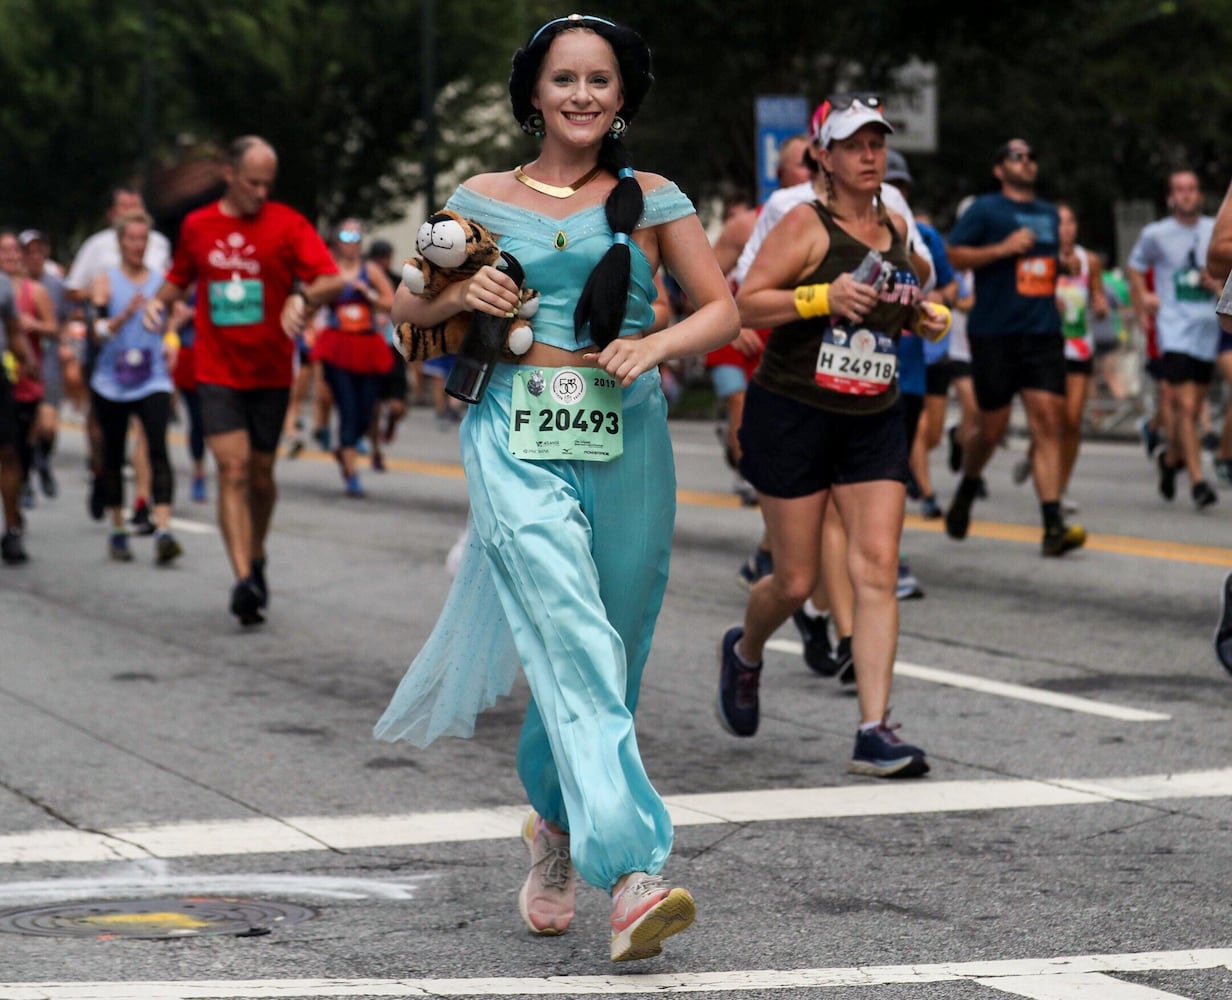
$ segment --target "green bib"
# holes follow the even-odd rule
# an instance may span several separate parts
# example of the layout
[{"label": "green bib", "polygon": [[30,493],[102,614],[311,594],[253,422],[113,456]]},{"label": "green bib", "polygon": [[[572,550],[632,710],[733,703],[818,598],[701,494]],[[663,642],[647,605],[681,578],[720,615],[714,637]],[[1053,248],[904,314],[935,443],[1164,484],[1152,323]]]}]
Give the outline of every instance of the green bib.
[{"label": "green bib", "polygon": [[516,371],[513,381],[509,445],[513,457],[532,460],[555,460],[611,461],[623,454],[622,393],[618,381],[599,369],[566,367]]},{"label": "green bib", "polygon": [[1174,289],[1177,302],[1200,302],[1214,299],[1214,296],[1201,284],[1201,272],[1194,267],[1175,271],[1174,278]]},{"label": "green bib", "polygon": [[263,284],[260,280],[234,277],[230,280],[210,282],[208,290],[211,323],[219,327],[257,324],[264,320]]}]

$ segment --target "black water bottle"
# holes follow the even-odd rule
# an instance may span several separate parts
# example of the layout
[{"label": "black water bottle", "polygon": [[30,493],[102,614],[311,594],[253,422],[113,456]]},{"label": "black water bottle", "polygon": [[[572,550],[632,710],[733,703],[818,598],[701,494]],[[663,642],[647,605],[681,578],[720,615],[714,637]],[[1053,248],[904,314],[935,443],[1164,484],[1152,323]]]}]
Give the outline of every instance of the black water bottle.
[{"label": "black water bottle", "polygon": [[[506,340],[513,318],[474,311],[469,327],[457,354],[445,387],[446,394],[467,403],[476,404],[482,399]],[[524,272],[518,261],[507,252],[501,250],[501,260],[493,266],[507,275],[521,288],[524,281]]]}]

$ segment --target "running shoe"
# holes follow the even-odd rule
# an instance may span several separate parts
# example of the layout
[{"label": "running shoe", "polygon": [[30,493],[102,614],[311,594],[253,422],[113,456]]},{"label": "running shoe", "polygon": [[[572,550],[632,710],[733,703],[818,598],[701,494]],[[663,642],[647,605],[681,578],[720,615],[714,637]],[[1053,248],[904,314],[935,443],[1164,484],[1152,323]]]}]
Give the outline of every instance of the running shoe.
[{"label": "running shoe", "polygon": [[0,539],[0,558],[6,565],[17,565],[27,562],[29,557],[24,547],[22,532],[17,528],[8,528]]},{"label": "running shoe", "polygon": [[773,560],[770,551],[758,547],[748,558],[738,571],[738,578],[742,586],[750,590],[760,579],[773,573]]},{"label": "running shoe", "polygon": [[303,439],[297,436],[291,440],[287,448],[286,453],[286,457],[292,460],[298,458],[305,446]]},{"label": "running shoe", "polygon": [[918,501],[922,499],[923,494],[918,481],[914,473],[908,470],[906,483],[905,484],[906,494],[908,498],[914,501]]},{"label": "running shoe", "polygon": [[55,498],[58,494],[58,484],[48,459],[44,454],[35,464],[41,490],[44,496],[49,499]]},{"label": "running shoe", "polygon": [[203,503],[207,502],[207,485],[205,476],[201,475],[194,475],[192,479],[191,488],[191,498],[193,502],[199,503]]},{"label": "running shoe", "polygon": [[36,498],[33,488],[27,483],[22,486],[20,497],[20,505],[23,510],[33,510],[36,505]]},{"label": "running shoe", "polygon": [[262,610],[267,607],[269,599],[269,590],[265,576],[266,558],[262,557],[255,557],[250,560],[250,578],[260,594],[259,606]]},{"label": "running shoe", "polygon": [[1213,430],[1208,430],[1201,435],[1200,444],[1202,450],[1209,452],[1216,452],[1219,446],[1220,434]]},{"label": "running shoe", "polygon": [[1217,479],[1222,483],[1226,485],[1232,485],[1232,459],[1215,459],[1214,464]]},{"label": "running shoe", "polygon": [[950,427],[948,433],[949,450],[948,455],[948,465],[952,473],[957,473],[961,470],[963,453],[962,447],[958,440],[958,425]]},{"label": "running shoe", "polygon": [[930,770],[923,749],[900,740],[896,734],[899,725],[889,725],[889,711],[875,728],[858,730],[851,760],[848,767],[849,773],[888,778],[895,777],[901,778],[922,776]]},{"label": "running shoe", "polygon": [[1147,417],[1141,417],[1138,422],[1138,429],[1148,461],[1153,459],[1156,451],[1162,443],[1160,434]]},{"label": "running shoe", "polygon": [[1221,591],[1221,613],[1214,637],[1214,645],[1216,654],[1221,664],[1228,673],[1232,675],[1232,572],[1228,572],[1224,579]]},{"label": "running shoe", "polygon": [[1200,480],[1192,485],[1191,494],[1196,509],[1201,510],[1214,504],[1218,501],[1218,496],[1211,486],[1204,480]]},{"label": "running shoe", "polygon": [[101,521],[105,513],[105,504],[103,496],[102,476],[94,474],[91,479],[91,486],[87,500],[88,513],[93,521]]},{"label": "running shoe", "polygon": [[838,678],[841,685],[848,686],[856,683],[856,674],[852,650],[852,636],[845,636],[840,638],[836,646],[834,655],[838,668]]},{"label": "running shoe", "polygon": [[1081,525],[1066,525],[1062,524],[1050,529],[1046,529],[1042,541],[1042,555],[1052,557],[1059,557],[1072,550],[1083,546],[1087,538],[1087,533]]},{"label": "running shoe", "polygon": [[379,450],[374,450],[371,459],[371,467],[374,472],[380,473],[385,472],[387,468],[383,452]]},{"label": "running shoe", "polygon": [[531,811],[523,826],[522,838],[530,852],[531,867],[518,899],[519,914],[532,933],[548,936],[565,933],[575,914],[575,873],[571,863],[568,834],[555,834],[537,813]]},{"label": "running shoe", "polygon": [[611,960],[615,962],[646,959],[660,954],[665,939],[688,928],[695,918],[695,903],[689,891],[679,887],[670,887],[662,877],[635,872],[628,876],[622,889],[613,894],[611,920]]},{"label": "running shoe", "polygon": [[1025,455],[1016,461],[1012,469],[1011,476],[1012,482],[1016,485],[1022,485],[1031,476],[1032,468],[1032,463],[1031,458],[1027,455]]},{"label": "running shoe", "polygon": [[326,427],[316,429],[312,432],[312,436],[322,451],[331,451],[331,442],[330,429]]},{"label": "running shoe", "polygon": [[1176,479],[1180,466],[1174,466],[1169,463],[1166,452],[1160,452],[1157,462],[1158,468],[1158,488],[1161,495],[1164,499],[1170,501],[1174,499],[1176,490]]},{"label": "running shoe", "polygon": [[803,655],[807,666],[818,675],[829,677],[834,676],[838,669],[829,637],[829,625],[830,617],[824,613],[816,617],[808,614],[802,606],[793,613],[792,619],[800,634],[803,645]]},{"label": "running shoe", "polygon": [[348,498],[357,499],[362,499],[367,496],[362,486],[357,472],[348,476],[345,476],[345,493]]},{"label": "running shoe", "polygon": [[264,619],[260,612],[262,595],[250,576],[237,582],[231,591],[230,604],[230,612],[237,616],[241,625],[248,626],[262,623]]},{"label": "running shoe", "polygon": [[931,494],[922,498],[920,512],[922,517],[929,520],[942,518],[944,513],[937,500],[935,494]]},{"label": "running shoe", "polygon": [[735,473],[732,490],[740,499],[743,506],[748,507],[758,506],[759,502],[756,490],[746,479],[738,473]]},{"label": "running shoe", "polygon": [[954,494],[955,495],[948,510],[945,515],[945,529],[948,536],[953,539],[958,540],[965,539],[969,530],[971,510],[973,499],[965,498],[961,489]]},{"label": "running shoe", "polygon": [[899,600],[923,598],[925,594],[917,579],[913,574],[908,564],[904,561],[900,561],[898,567],[896,595]]},{"label": "running shoe", "polygon": [[129,535],[127,531],[119,531],[111,534],[109,541],[109,554],[111,559],[122,562],[131,562],[134,557],[129,545]]},{"label": "running shoe", "polygon": [[737,656],[735,648],[744,631],[741,626],[733,626],[726,631],[719,646],[720,677],[717,704],[718,719],[725,729],[733,735],[747,737],[754,735],[759,724],[759,699],[758,690],[762,665],[747,666]]},{"label": "running shoe", "polygon": [[182,547],[169,531],[162,531],[157,534],[155,544],[155,561],[158,566],[168,566],[183,553]]},{"label": "running shoe", "polygon": [[155,533],[156,529],[152,521],[148,504],[143,501],[136,505],[130,518],[130,524],[137,535],[150,535]]}]

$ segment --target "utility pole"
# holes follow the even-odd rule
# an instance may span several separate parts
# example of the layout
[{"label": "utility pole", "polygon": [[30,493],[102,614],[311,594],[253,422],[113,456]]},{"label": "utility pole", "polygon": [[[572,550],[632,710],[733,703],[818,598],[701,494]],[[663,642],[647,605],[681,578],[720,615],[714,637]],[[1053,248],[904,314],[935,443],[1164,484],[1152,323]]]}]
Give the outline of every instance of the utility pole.
[{"label": "utility pole", "polygon": [[424,180],[425,215],[435,211],[436,170],[435,165],[436,125],[435,117],[436,77],[435,52],[436,48],[435,13],[435,0],[422,0],[421,43],[421,80],[422,102],[421,115],[424,125],[424,141],[422,153],[422,164]]}]

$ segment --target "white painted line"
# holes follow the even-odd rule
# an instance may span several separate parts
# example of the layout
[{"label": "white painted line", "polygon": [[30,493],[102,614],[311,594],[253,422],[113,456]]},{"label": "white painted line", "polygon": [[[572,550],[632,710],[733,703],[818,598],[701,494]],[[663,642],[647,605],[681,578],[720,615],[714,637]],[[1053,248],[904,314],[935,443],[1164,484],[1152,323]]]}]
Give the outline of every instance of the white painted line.
[{"label": "white painted line", "polygon": [[186,534],[193,534],[202,535],[219,533],[216,525],[177,517],[171,517],[170,526],[173,530]]},{"label": "white painted line", "polygon": [[[923,984],[963,981],[999,988],[1002,981],[1030,986],[1053,978],[1059,983],[1102,973],[1205,970],[1232,965],[1232,948],[1168,952],[1064,957],[1049,959],[817,969],[720,971],[715,972],[471,979],[309,979],[295,980],[0,983],[0,1000],[257,1000],[298,997],[580,996],[685,993],[739,993],[757,990],[805,990]],[[1103,1000],[1145,1000],[1153,994],[1116,992],[1072,993],[1020,993],[1027,997],[1097,998]],[[1130,986],[1107,976],[1094,980],[1110,990]]]},{"label": "white painted line", "polygon": [[[46,830],[0,835],[0,864],[62,863],[343,850],[517,838],[528,807],[519,805],[478,810],[366,816],[331,816],[243,819],[133,826],[100,831]],[[915,782],[911,784],[857,783],[834,787],[778,789],[664,797],[676,826],[687,826],[977,811],[1183,799],[1232,797],[1232,768],[1218,770],[1102,779],[1066,778]]]},{"label": "white painted line", "polygon": [[978,983],[1004,993],[1033,1000],[1186,1000],[1181,995],[1115,979],[1099,972],[1048,976],[1008,977],[1001,979],[980,979]]},{"label": "white painted line", "polygon": [[[1038,688],[998,681],[897,660],[894,669],[896,675],[918,679],[988,694],[1017,699],[1060,709],[1132,722],[1168,721],[1172,716],[1156,712],[1125,707],[1089,699],[1046,691]],[[796,641],[771,638],[766,644],[767,648],[796,655],[802,655],[802,645]]]}]

